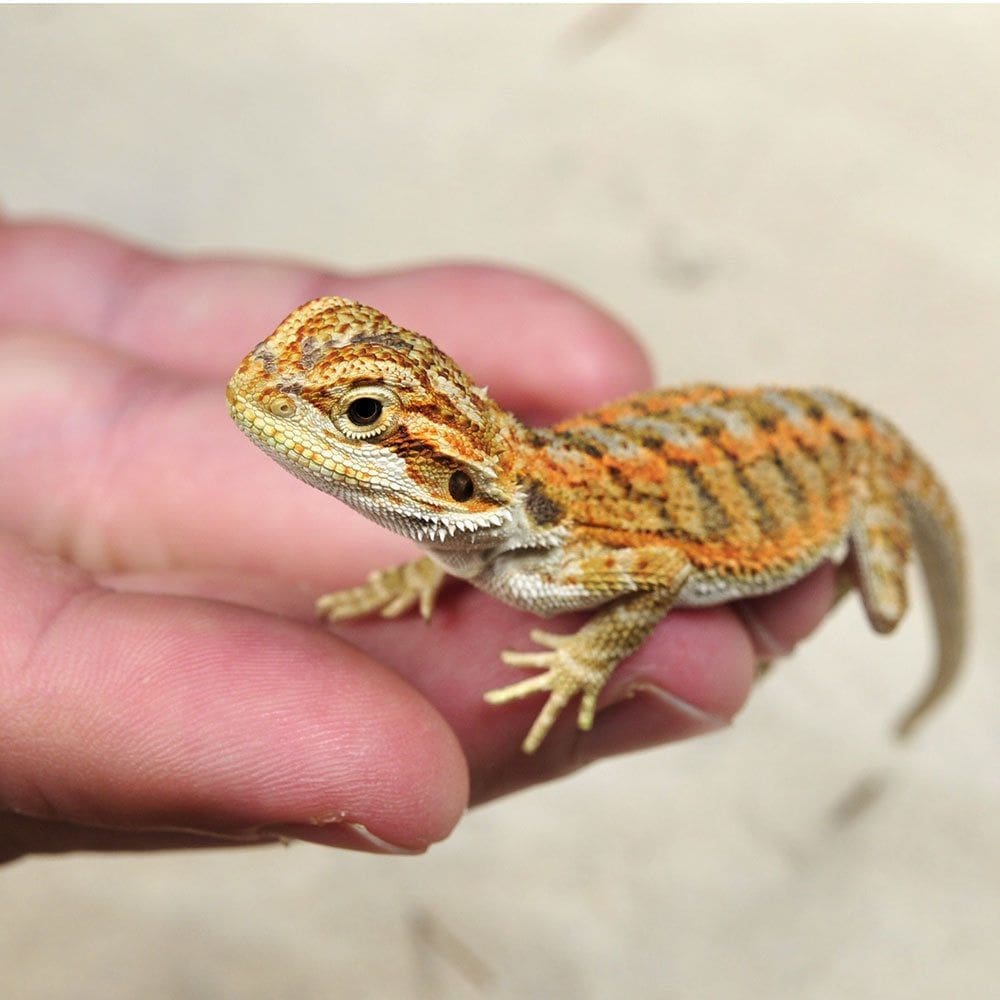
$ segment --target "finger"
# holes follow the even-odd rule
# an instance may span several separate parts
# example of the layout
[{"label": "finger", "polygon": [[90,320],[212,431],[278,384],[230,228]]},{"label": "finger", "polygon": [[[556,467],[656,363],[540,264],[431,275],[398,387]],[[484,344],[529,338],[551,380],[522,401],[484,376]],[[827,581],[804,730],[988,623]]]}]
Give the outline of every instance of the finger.
[{"label": "finger", "polygon": [[381,849],[420,850],[445,836],[460,816],[468,791],[465,761],[450,729],[425,700],[393,673],[323,631],[221,603],[108,592],[62,562],[35,556],[10,538],[0,539],[0,727],[3,767],[0,771],[0,810],[37,819],[108,829],[201,832],[262,836],[291,835],[321,842]]},{"label": "finger", "polygon": [[606,313],[560,286],[528,274],[490,266],[442,265],[369,275],[348,275],[277,261],[235,259],[177,259],[155,254],[98,232],[64,225],[36,223],[0,224],[0,326],[60,331],[104,342],[124,352],[184,374],[225,380],[242,357],[300,303],[321,295],[340,295],[375,305],[398,323],[426,334],[469,369],[475,380],[495,388],[498,400],[532,419],[550,419],[572,412],[555,400],[554,384],[580,410],[649,384],[649,367],[633,338]]},{"label": "finger", "polygon": [[[461,739],[472,770],[473,801],[481,801],[570,771],[598,758],[697,735],[727,725],[747,698],[760,657],[774,655],[773,649],[762,650],[737,607],[671,611],[646,643],[616,670],[603,694],[593,732],[581,735],[575,728],[573,707],[566,710],[536,755],[526,758],[519,745],[536,716],[544,696],[496,708],[482,702],[483,693],[524,675],[501,664],[503,650],[523,648],[538,619],[510,608],[455,580],[439,598],[430,624],[414,616],[389,622],[375,618],[335,625],[336,632],[397,670],[439,707]],[[293,588],[277,594],[269,581],[241,576],[153,573],[115,577],[112,585],[154,592],[191,593],[235,602],[311,620],[313,612],[311,591]],[[825,566],[783,592],[752,602],[789,649],[813,630],[834,601],[833,568]],[[555,627],[570,633],[586,619],[581,615],[561,618]]]},{"label": "finger", "polygon": [[[520,744],[541,707],[544,695],[496,708],[482,702],[483,692],[523,679],[522,673],[499,662],[502,650],[523,648],[529,631],[538,619],[509,608],[472,588],[457,586],[443,596],[429,625],[415,619],[338,623],[336,631],[376,658],[401,672],[438,707],[459,735],[473,775],[473,801],[479,801],[568,772],[592,760],[706,732],[727,725],[748,697],[759,656],[741,616],[730,607],[671,611],[646,642],[614,672],[601,697],[593,732],[583,735],[575,728],[575,711],[565,710],[538,752],[529,758],[520,752]],[[822,583],[823,570],[817,580],[808,578],[771,599],[768,613],[782,620],[782,635],[797,640],[812,630],[832,603],[832,592]],[[559,619],[552,629],[571,633],[587,619],[580,614]]]},{"label": "finger", "polygon": [[19,533],[41,549],[58,554],[89,570],[176,568],[225,568],[310,584],[314,594],[357,580],[373,565],[391,564],[406,556],[414,547],[323,494],[303,485],[257,451],[230,423],[218,389],[135,366],[98,345],[73,338],[0,336],[0,480],[0,527]]},{"label": "finger", "polygon": [[825,563],[794,586],[777,593],[739,602],[736,609],[746,624],[759,661],[766,661],[789,654],[794,650],[796,644],[812,632],[835,602],[837,590],[836,577],[837,571],[833,564]]},{"label": "finger", "polygon": [[175,850],[185,848],[252,846],[281,843],[283,839],[276,835],[259,835],[229,836],[170,831],[135,831],[98,828],[69,823],[40,820],[24,816],[0,814],[0,865],[30,854],[60,854],[76,851],[134,851]]},{"label": "finger", "polygon": [[[402,620],[378,625],[366,621],[336,626],[339,634],[402,672],[438,707],[462,741],[472,774],[472,802],[482,801],[524,786],[565,774],[594,759],[694,735],[725,725],[742,704],[752,683],[754,658],[748,637],[735,615],[726,609],[672,612],[639,650],[616,669],[601,696],[593,730],[583,734],[577,729],[575,704],[563,711],[538,751],[529,757],[519,749],[548,695],[544,693],[498,707],[484,703],[483,693],[523,679],[523,672],[500,663],[501,651],[524,646],[533,619],[467,588],[442,601],[422,640],[416,622]],[[586,618],[577,615],[558,620],[560,631],[573,632]]]}]

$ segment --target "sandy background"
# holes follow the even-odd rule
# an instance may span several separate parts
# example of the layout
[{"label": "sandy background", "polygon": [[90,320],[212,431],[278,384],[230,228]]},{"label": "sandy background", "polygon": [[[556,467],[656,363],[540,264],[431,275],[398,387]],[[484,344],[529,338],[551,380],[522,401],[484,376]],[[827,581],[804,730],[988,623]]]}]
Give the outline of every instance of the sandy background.
[{"label": "sandy background", "polygon": [[[971,670],[955,696],[905,753],[889,744],[884,727],[924,678],[929,630],[922,606],[891,641],[873,637],[851,601],[765,686],[730,732],[614,762],[470,814],[451,839],[422,859],[385,859],[313,848],[33,860],[0,871],[0,993],[7,998],[397,997],[986,998],[1000,990],[1000,636],[994,600],[1000,578],[1000,436],[994,410],[1000,355],[1000,14],[997,9],[828,9],[0,9],[0,198],[7,212],[61,214],[109,226],[166,248],[280,252],[356,268],[463,255],[532,267],[582,290],[632,323],[655,357],[662,380],[830,382],[882,407],[934,457],[965,511],[972,548],[977,619]],[[873,770],[885,776],[883,795],[851,823],[830,815],[844,792]]]}]

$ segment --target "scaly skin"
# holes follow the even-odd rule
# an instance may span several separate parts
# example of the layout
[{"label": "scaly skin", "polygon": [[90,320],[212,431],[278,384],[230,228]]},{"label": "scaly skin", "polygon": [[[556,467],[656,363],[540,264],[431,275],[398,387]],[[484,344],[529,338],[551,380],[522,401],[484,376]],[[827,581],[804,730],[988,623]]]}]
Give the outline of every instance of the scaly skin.
[{"label": "scaly skin", "polygon": [[965,635],[964,565],[957,518],[942,485],[894,427],[843,396],[825,390],[731,389],[702,385],[640,394],[544,429],[528,429],[495,403],[428,339],[398,327],[375,309],[336,297],[303,304],[243,360],[226,391],[233,419],[256,444],[300,478],[423,546],[428,556],[402,567],[373,573],[365,585],[321,597],[317,610],[331,621],[379,611],[391,617],[417,604],[426,618],[445,574],[461,578],[517,607],[545,616],[571,610],[598,609],[576,635],[531,634],[549,652],[503,653],[504,662],[544,672],[485,696],[494,704],[548,691],[548,699],[524,743],[526,753],[536,750],[565,705],[580,692],[579,727],[590,729],[600,691],[618,663],[636,649],[671,607],[715,604],[785,588],[825,560],[848,562],[872,626],[881,633],[892,630],[906,611],[905,567],[915,542],[926,572],[938,631],[938,665],[932,684],[897,727],[905,735],[949,686],[961,665]]}]

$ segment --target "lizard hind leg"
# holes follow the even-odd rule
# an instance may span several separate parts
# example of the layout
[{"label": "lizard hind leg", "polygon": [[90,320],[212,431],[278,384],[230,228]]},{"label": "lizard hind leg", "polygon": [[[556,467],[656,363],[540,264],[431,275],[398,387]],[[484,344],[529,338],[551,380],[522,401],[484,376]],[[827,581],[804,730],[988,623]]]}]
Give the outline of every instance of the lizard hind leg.
[{"label": "lizard hind leg", "polygon": [[908,517],[897,490],[886,474],[880,470],[868,478],[869,495],[855,514],[850,532],[851,560],[866,614],[873,629],[881,634],[891,632],[903,617],[908,606],[906,570],[912,547]]},{"label": "lizard hind leg", "polygon": [[[851,559],[865,610],[873,629],[880,633],[892,632],[907,610],[906,566],[912,551],[911,512],[903,497],[885,477],[877,474],[868,480],[872,494],[856,516],[851,532]],[[933,680],[917,701],[896,724],[895,731],[898,738],[908,737],[916,724],[947,690],[956,671],[958,659],[941,654]],[[935,576],[926,570],[925,545],[920,545],[920,554],[929,580],[940,634],[941,602],[934,589],[938,582]]]},{"label": "lizard hind leg", "polygon": [[905,569],[914,546],[918,552],[929,594],[937,631],[937,659],[932,679],[914,705],[907,710],[894,729],[898,738],[909,737],[917,724],[950,688],[962,664],[966,634],[965,571],[958,520],[947,494],[926,463],[912,452],[907,452],[905,465],[893,476],[887,462],[876,457],[862,481],[865,490],[850,532],[852,559],[865,610],[875,631],[890,632],[904,615],[907,605]]}]

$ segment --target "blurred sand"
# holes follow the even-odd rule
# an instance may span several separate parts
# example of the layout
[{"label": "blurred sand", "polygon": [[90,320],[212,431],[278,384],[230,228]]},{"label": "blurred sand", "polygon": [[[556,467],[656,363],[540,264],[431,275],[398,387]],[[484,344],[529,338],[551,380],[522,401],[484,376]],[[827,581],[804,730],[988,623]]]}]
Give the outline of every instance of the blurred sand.
[{"label": "blurred sand", "polygon": [[[971,670],[955,696],[905,753],[890,746],[884,727],[924,678],[929,631],[922,606],[891,641],[872,637],[852,601],[767,682],[731,732],[619,761],[472,813],[450,841],[419,860],[385,860],[298,845],[288,850],[28,861],[0,873],[0,992],[7,998],[443,997],[920,998],[996,996],[1000,979],[1000,629],[992,602],[1000,577],[1000,430],[992,406],[1000,359],[1000,10],[987,8],[32,9],[0,8],[0,200],[7,212],[65,215],[109,226],[167,248],[261,250],[362,268],[445,256],[486,258],[538,269],[587,293],[632,323],[655,356],[661,380],[831,382],[881,406],[936,460],[967,516],[978,614]],[[852,824],[831,823],[830,808],[864,774],[884,774],[884,794]]]}]

